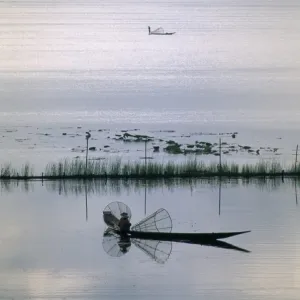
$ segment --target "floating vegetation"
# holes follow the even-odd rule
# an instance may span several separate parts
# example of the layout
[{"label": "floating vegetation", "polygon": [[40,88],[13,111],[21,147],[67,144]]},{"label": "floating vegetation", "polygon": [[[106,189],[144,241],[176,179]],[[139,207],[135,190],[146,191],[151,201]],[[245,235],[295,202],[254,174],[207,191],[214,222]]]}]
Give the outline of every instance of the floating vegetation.
[{"label": "floating vegetation", "polygon": [[[172,155],[195,155],[216,156],[225,155],[232,156],[238,153],[245,155],[257,156],[262,155],[283,155],[278,150],[283,148],[263,147],[259,145],[242,145],[233,140],[238,134],[238,132],[217,133],[201,132],[173,135],[169,133],[175,133],[175,130],[154,130],[144,134],[136,134],[139,129],[123,129],[114,133],[108,129],[99,129],[95,130],[89,130],[89,132],[101,132],[101,134],[105,134],[107,139],[111,142],[103,147],[90,147],[90,151],[104,150],[107,153],[112,153],[113,146],[111,143],[119,142],[117,143],[131,144],[137,147],[141,147],[140,144],[148,142],[159,147],[166,153]],[[62,134],[74,138],[81,135],[77,133],[73,134],[62,132]],[[83,152],[86,150],[84,149],[71,148],[71,152]],[[198,136],[203,140],[201,141],[195,141],[194,138]],[[99,140],[98,138],[92,137],[91,140]],[[160,152],[156,147],[153,152]],[[157,136],[151,133],[161,133]],[[210,141],[216,137],[219,138],[214,141]],[[46,135],[42,133],[36,133],[40,135]],[[206,140],[209,136],[210,142]],[[134,151],[131,147],[130,151]],[[177,140],[170,140],[179,138]],[[106,134],[110,132],[108,136]]]},{"label": "floating vegetation", "polygon": [[155,138],[146,135],[132,134],[126,132],[122,135],[118,134],[115,134],[116,137],[112,139],[119,141],[128,142],[144,142],[153,141],[154,139]]},{"label": "floating vegetation", "polygon": [[168,146],[163,149],[166,152],[170,154],[180,154],[184,152],[184,151],[180,149],[181,145],[173,141],[167,141]]}]

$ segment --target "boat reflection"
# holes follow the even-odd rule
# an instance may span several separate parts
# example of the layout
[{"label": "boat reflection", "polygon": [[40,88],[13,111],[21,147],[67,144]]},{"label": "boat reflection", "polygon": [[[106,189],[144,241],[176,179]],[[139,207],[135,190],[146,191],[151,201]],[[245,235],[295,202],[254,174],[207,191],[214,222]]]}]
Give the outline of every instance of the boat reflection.
[{"label": "boat reflection", "polygon": [[129,252],[132,244],[145,253],[145,254],[158,263],[165,263],[171,255],[173,242],[178,243],[190,244],[213,247],[238,251],[246,253],[250,253],[250,251],[219,240],[248,232],[250,231],[211,233],[172,233],[172,220],[168,212],[164,209],[159,209],[155,212],[131,227],[130,232],[125,236],[121,236],[118,226],[118,221],[122,212],[126,212],[131,219],[131,212],[128,206],[121,202],[112,202],[103,210],[103,219],[108,227],[104,232],[103,237],[103,248],[106,253],[113,257],[120,257]]},{"label": "boat reflection", "polygon": [[158,263],[162,264],[166,262],[171,254],[172,250],[172,242],[163,241],[157,240],[150,240],[134,239],[129,236],[125,237],[122,237],[113,230],[109,228],[104,232],[103,239],[103,248],[105,252],[109,255],[113,257],[119,257],[124,255],[129,252],[132,244],[133,244],[139,249],[143,252],[149,257]]},{"label": "boat reflection", "polygon": [[[109,228],[104,232],[103,239],[103,248],[105,252],[109,255],[113,257],[119,257],[124,255],[129,252],[132,244],[145,253],[149,257],[158,263],[164,264],[169,258],[171,254],[172,250],[172,241],[152,240],[148,240],[138,239],[127,237],[122,237],[113,230]],[[176,243],[182,243],[198,245],[238,251],[246,253],[250,253],[250,251],[236,246],[226,242],[218,240],[205,241],[204,239],[199,239],[197,240],[190,240],[176,241]]]}]

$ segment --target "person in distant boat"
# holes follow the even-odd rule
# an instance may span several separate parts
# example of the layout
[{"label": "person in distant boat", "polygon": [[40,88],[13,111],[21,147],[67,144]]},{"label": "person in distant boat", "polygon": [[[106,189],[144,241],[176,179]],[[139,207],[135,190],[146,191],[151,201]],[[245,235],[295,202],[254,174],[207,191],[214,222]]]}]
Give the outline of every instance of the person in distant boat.
[{"label": "person in distant boat", "polygon": [[119,226],[121,235],[127,235],[127,234],[130,230],[131,224],[129,220],[128,214],[124,212],[124,213],[121,214],[121,218],[118,225]]}]

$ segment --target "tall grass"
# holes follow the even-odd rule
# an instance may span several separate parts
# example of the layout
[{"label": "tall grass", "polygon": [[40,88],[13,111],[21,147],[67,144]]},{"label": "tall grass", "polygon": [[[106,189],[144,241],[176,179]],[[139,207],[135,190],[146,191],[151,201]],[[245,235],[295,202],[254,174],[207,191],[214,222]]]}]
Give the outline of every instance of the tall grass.
[{"label": "tall grass", "polygon": [[21,178],[25,179],[29,178],[34,177],[34,170],[32,166],[28,163],[25,163],[19,170],[15,168],[10,164],[12,163],[7,163],[3,165],[1,165],[0,170],[0,178],[6,179],[13,178]]},{"label": "tall grass", "polygon": [[[45,177],[105,177],[116,178],[120,177],[125,178],[157,178],[162,177],[166,178],[175,177],[194,177],[217,176],[221,175],[226,176],[242,176],[246,177],[253,176],[262,176],[281,175],[282,169],[281,165],[277,161],[268,162],[262,161],[255,164],[245,164],[241,166],[235,163],[223,163],[221,168],[217,162],[205,163],[196,159],[178,163],[174,162],[160,163],[151,161],[146,164],[143,162],[127,162],[123,163],[121,159],[110,161],[97,160],[89,161],[85,170],[85,160],[72,160],[66,159],[56,163],[49,163],[46,168],[45,173]],[[295,173],[295,170],[289,169],[285,173]],[[300,176],[300,167],[297,170]]]},{"label": "tall grass", "polygon": [[[278,161],[261,161],[255,164],[248,164],[240,165],[236,163],[230,163],[224,162],[220,167],[218,163],[214,162],[206,163],[194,159],[179,163],[171,161],[164,163],[150,161],[146,164],[140,161],[134,162],[124,162],[120,159],[112,160],[89,160],[86,168],[84,159],[64,159],[60,161],[48,163],[43,174],[43,178],[55,178],[59,179],[68,178],[125,178],[173,178],[178,177],[182,178],[223,176],[232,177],[249,177],[270,176],[274,177],[282,175],[283,168]],[[38,178],[42,176],[35,174],[32,167],[27,163],[18,170],[12,167],[11,164],[6,164],[0,167],[0,178],[4,179],[15,178],[21,179]],[[284,169],[285,176],[293,175],[300,176],[300,165],[296,166],[292,165]]]}]

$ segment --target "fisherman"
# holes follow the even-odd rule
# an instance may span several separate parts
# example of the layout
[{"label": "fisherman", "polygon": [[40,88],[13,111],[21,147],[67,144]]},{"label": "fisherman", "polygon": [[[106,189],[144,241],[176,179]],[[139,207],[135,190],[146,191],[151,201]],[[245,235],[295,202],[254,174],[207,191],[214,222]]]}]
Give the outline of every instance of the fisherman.
[{"label": "fisherman", "polygon": [[118,225],[120,229],[120,234],[124,236],[128,235],[127,234],[130,230],[131,224],[129,220],[128,214],[125,212],[124,211],[121,215],[121,218],[118,224]]}]

